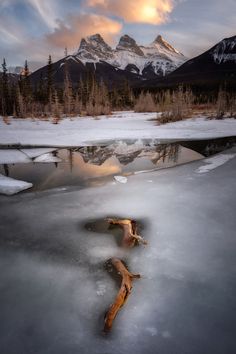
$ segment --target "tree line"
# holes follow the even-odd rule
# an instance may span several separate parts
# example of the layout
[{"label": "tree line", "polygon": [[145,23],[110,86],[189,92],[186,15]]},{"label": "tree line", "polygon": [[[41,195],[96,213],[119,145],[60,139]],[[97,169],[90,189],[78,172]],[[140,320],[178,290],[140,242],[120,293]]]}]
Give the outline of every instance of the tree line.
[{"label": "tree line", "polygon": [[30,73],[27,60],[19,78],[13,80],[7,71],[7,66],[4,58],[2,65],[2,71],[0,74],[0,115],[5,116],[11,116],[23,118],[26,117],[53,117],[58,120],[61,116],[82,115],[90,115],[95,116],[104,114],[109,115],[113,110],[128,109],[134,106],[134,95],[127,81],[126,80],[121,88],[109,90],[103,81],[97,81],[93,73],[88,73],[86,78],[79,81],[77,87],[73,87],[68,67],[67,62],[64,63],[64,78],[63,87],[59,87],[54,82],[53,63],[50,54],[47,64],[46,76],[41,75],[37,83],[33,85],[31,81]]},{"label": "tree line", "polygon": [[163,123],[179,120],[183,119],[191,115],[193,108],[197,109],[201,107],[209,111],[214,108],[216,118],[220,119],[227,115],[231,117],[236,117],[236,98],[235,94],[231,94],[220,88],[217,96],[203,95],[195,95],[189,87],[180,86],[175,89],[171,89],[161,90],[157,92],[142,91],[136,92],[130,88],[128,81],[124,81],[123,86],[119,88],[114,88],[109,90],[103,81],[97,81],[94,74],[90,72],[85,79],[81,78],[76,87],[73,87],[68,66],[67,61],[64,62],[64,79],[63,86],[59,87],[55,84],[54,79],[53,64],[51,56],[49,54],[46,70],[46,75],[41,74],[40,78],[36,84],[32,85],[28,62],[26,61],[21,74],[18,78],[13,80],[8,73],[5,59],[3,59],[2,68],[0,75],[0,113],[3,117],[12,116],[22,118],[28,117],[43,118],[52,117],[56,123],[62,116],[90,115],[88,116],[108,115],[115,110],[124,110],[133,109],[137,112],[162,112],[161,118]]}]

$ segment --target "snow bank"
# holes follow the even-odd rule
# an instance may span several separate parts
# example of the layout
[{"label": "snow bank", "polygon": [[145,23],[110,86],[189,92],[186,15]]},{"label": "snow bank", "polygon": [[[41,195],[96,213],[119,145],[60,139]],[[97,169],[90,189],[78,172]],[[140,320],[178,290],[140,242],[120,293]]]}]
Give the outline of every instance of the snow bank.
[{"label": "snow bank", "polygon": [[140,139],[177,140],[207,139],[211,138],[232,136],[236,135],[236,120],[232,119],[218,120],[208,120],[203,117],[158,126],[154,120],[158,115],[154,113],[115,112],[111,117],[100,116],[98,120],[91,117],[77,117],[73,119],[64,119],[57,126],[48,121],[34,121],[27,119],[12,119],[11,125],[7,125],[0,119],[0,145],[16,144],[46,147],[77,146],[83,146],[105,142],[112,140],[136,140]]},{"label": "snow bank", "polygon": [[31,188],[34,185],[31,183],[25,182],[20,180],[16,180],[12,178],[4,176],[0,174],[0,194],[11,195],[15,194],[21,191]]}]

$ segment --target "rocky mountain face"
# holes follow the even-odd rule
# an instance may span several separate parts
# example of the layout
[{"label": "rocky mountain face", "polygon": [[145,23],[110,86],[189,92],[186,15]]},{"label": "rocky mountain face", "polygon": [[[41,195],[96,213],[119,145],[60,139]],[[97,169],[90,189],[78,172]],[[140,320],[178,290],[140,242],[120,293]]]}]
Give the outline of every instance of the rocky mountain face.
[{"label": "rocky mountain face", "polygon": [[118,44],[114,50],[106,44],[102,37],[98,34],[82,39],[81,41],[78,52],[73,55],[85,64],[89,62],[98,62],[103,61],[118,69],[130,71],[143,77],[144,78],[148,78],[156,76],[165,76],[177,68],[187,60],[183,55],[163,39],[160,35],[148,46],[139,46],[134,39],[127,35],[121,37]]},{"label": "rocky mountain face", "polygon": [[212,56],[216,64],[220,64],[228,62],[234,62],[236,65],[236,36],[233,36],[233,37],[225,39],[218,43],[211,51]]},{"label": "rocky mountain face", "polygon": [[[123,87],[125,82],[129,82],[134,87],[151,88],[177,86],[181,84],[194,85],[213,88],[226,83],[236,88],[236,36],[222,40],[213,47],[204,53],[192,59],[187,61],[186,57],[164,40],[160,35],[150,44],[146,46],[139,46],[136,41],[127,35],[121,37],[118,44],[115,49],[112,49],[99,34],[82,39],[78,51],[74,54],[66,57],[53,64],[54,83],[63,86],[65,66],[67,67],[73,84],[77,86],[79,81],[85,79],[92,73],[98,81],[104,81],[109,88],[116,88]],[[31,74],[32,82],[37,83],[41,77],[46,78],[47,72],[46,66]]]},{"label": "rocky mountain face", "polygon": [[99,33],[86,38],[87,39],[83,38],[81,41],[78,53],[75,56],[83,62],[85,63],[90,62],[97,62],[101,60],[105,61],[108,60],[113,57],[113,51],[111,47],[107,44],[105,42]]},{"label": "rocky mountain face", "polygon": [[175,86],[181,84],[194,85],[203,88],[212,88],[225,85],[236,89],[236,35],[222,40],[213,47],[202,54],[188,61],[167,76],[162,78],[147,80],[141,85],[147,87],[158,87]]},{"label": "rocky mountain face", "polygon": [[[171,72],[181,65],[186,59],[182,54],[175,49],[159,35],[149,46],[139,46],[134,39],[127,35],[121,37],[117,46],[113,50],[104,40],[99,33],[81,40],[79,48],[77,52],[62,59],[53,64],[54,83],[59,86],[63,86],[65,67],[67,67],[73,85],[78,85],[79,81],[87,78],[92,73],[98,81],[102,81],[110,88],[116,88],[123,87],[124,83],[128,81],[131,85],[135,85],[145,80],[164,76]],[[32,73],[31,78],[33,84],[37,84],[41,78],[46,80],[47,72],[47,66],[46,66]]]}]

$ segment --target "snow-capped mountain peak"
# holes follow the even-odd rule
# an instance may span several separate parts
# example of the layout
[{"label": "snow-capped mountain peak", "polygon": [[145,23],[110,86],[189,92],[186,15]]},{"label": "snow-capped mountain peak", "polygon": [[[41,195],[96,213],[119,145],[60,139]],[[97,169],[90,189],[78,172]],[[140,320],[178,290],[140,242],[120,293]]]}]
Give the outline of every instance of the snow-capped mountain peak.
[{"label": "snow-capped mountain peak", "polygon": [[143,56],[144,54],[134,39],[127,35],[125,35],[121,37],[119,42],[116,48],[117,51],[122,50],[126,50],[132,52],[133,52],[138,55]]},{"label": "snow-capped mountain peak", "polygon": [[150,46],[155,48],[160,49],[160,47],[162,47],[167,50],[174,53],[182,55],[181,53],[172,46],[165,40],[163,38],[161,35],[158,35],[154,41],[152,42]]},{"label": "snow-capped mountain peak", "polygon": [[78,52],[75,54],[76,58],[83,62],[84,64],[89,63],[96,63],[102,61],[122,70],[131,71],[144,77],[144,78],[156,76],[164,76],[174,70],[183,63],[186,59],[183,55],[162,38],[159,34],[154,41],[148,46],[139,46],[133,38],[126,34],[121,37],[117,46],[116,49],[112,49],[104,40],[100,34],[94,34],[81,40],[80,46]]},{"label": "snow-capped mountain peak", "polygon": [[106,43],[100,34],[96,34],[83,38],[82,37],[80,44],[78,52],[76,53],[77,57],[83,61],[96,62],[100,60],[106,60],[112,57],[113,55],[113,51],[111,47]]}]

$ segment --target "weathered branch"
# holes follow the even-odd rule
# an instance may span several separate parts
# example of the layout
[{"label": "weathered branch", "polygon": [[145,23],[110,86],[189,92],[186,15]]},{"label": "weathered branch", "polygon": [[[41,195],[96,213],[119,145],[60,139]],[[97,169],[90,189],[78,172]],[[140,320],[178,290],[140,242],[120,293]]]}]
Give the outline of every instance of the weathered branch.
[{"label": "weathered branch", "polygon": [[121,275],[122,279],[120,289],[116,297],[115,301],[110,307],[105,317],[104,332],[107,333],[111,330],[113,322],[118,312],[127,300],[129,295],[130,295],[132,287],[132,280],[135,278],[141,278],[140,274],[133,274],[129,272],[122,262],[122,261],[116,258],[112,258],[111,261],[112,264],[118,273],[119,274]]},{"label": "weathered branch", "polygon": [[137,225],[136,221],[128,219],[117,219],[107,218],[108,223],[121,226],[123,229],[124,234],[123,235],[122,243],[122,247],[131,248],[135,245],[136,242],[141,243],[145,245],[147,244],[147,241],[143,239],[140,235],[137,234]]}]

